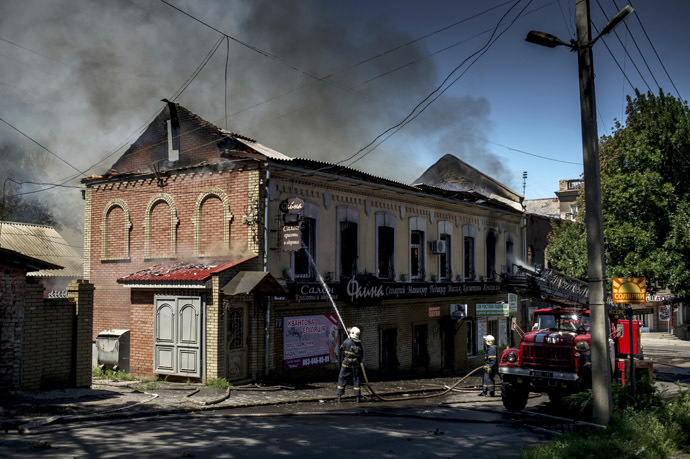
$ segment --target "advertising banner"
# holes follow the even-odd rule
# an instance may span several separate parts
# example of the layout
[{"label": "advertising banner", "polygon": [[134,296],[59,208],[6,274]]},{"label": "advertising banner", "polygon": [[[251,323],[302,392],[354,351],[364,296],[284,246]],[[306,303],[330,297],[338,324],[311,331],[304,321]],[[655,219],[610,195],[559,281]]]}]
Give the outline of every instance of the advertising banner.
[{"label": "advertising banner", "polygon": [[613,278],[612,283],[612,295],[614,303],[646,303],[646,277],[631,277],[629,278]]},{"label": "advertising banner", "polygon": [[476,306],[476,313],[477,317],[508,317],[510,314],[509,305],[505,303],[493,303],[485,304],[477,303]]},{"label": "advertising banner", "polygon": [[335,313],[322,315],[283,317],[283,365],[285,370],[291,370],[331,364],[337,362],[338,319]]}]

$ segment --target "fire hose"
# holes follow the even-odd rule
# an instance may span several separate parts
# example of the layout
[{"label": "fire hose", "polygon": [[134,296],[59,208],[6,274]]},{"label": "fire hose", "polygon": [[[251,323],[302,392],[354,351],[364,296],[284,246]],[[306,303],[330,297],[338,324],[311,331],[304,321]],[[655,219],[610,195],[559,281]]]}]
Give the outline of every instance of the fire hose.
[{"label": "fire hose", "polygon": [[456,387],[470,376],[476,372],[485,368],[482,366],[478,367],[471,371],[466,375],[459,379],[456,383],[439,393],[414,396],[391,398],[385,398],[379,395],[374,391],[369,382],[365,369],[364,364],[360,363],[365,382],[365,386],[372,396],[382,401],[403,401],[417,399],[424,399],[442,396],[456,389]]}]

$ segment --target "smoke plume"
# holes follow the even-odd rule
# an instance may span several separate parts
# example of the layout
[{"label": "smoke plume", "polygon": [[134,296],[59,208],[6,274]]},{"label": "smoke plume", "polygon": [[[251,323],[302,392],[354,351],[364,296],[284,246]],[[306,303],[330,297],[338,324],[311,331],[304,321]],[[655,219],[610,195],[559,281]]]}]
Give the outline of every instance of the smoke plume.
[{"label": "smoke plume", "polygon": [[[407,25],[409,32],[383,15],[363,19],[352,10],[323,1],[217,0],[213,1],[171,0],[174,5],[234,38],[222,43],[201,73],[176,101],[219,127],[226,127],[225,87],[227,82],[227,128],[255,139],[290,156],[337,162],[351,155],[400,120],[446,76],[433,59],[425,58],[433,52],[423,40],[367,62],[363,61],[416,38],[425,33]],[[61,182],[77,174],[75,168],[88,174],[105,172],[122,153],[141,131],[136,131],[163,107],[162,98],[172,98],[222,35],[161,2],[127,0],[96,2],[85,0],[7,0],[0,3],[0,91],[2,117],[65,160],[72,168],[5,125],[0,125],[3,144],[1,176],[43,182]],[[451,153],[502,182],[511,185],[508,173],[480,140],[491,131],[489,103],[485,99],[446,94],[419,117],[352,167],[407,184],[442,156]],[[55,188],[38,194],[54,210],[57,220],[72,233],[71,242],[78,241],[83,227],[83,202],[78,188]],[[238,40],[271,53],[267,56],[240,44]],[[465,51],[468,56],[479,45],[470,43]],[[29,191],[42,187],[26,184],[20,190]],[[67,184],[78,185],[78,177]]]}]

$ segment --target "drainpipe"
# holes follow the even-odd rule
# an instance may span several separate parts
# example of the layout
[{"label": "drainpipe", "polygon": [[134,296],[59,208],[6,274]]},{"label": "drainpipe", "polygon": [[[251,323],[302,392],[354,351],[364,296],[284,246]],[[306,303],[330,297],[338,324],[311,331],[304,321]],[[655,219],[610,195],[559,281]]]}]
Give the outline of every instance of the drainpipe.
[{"label": "drainpipe", "polygon": [[[265,272],[268,272],[268,256],[269,220],[269,193],[270,171],[270,164],[266,163],[265,195],[264,210],[263,214],[264,220],[264,254],[263,267]],[[265,337],[265,376],[268,377],[270,368],[269,360],[270,352],[270,330],[271,310],[270,295],[266,295],[266,314]]]}]

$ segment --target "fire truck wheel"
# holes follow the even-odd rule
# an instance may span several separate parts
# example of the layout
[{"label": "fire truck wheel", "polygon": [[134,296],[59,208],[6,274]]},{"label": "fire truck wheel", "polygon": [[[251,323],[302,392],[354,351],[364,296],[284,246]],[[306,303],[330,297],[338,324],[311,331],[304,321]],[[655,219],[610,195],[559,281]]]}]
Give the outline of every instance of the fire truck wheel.
[{"label": "fire truck wheel", "polygon": [[523,384],[519,384],[503,381],[502,385],[501,396],[504,407],[509,411],[520,411],[525,408],[529,395],[529,387]]}]

